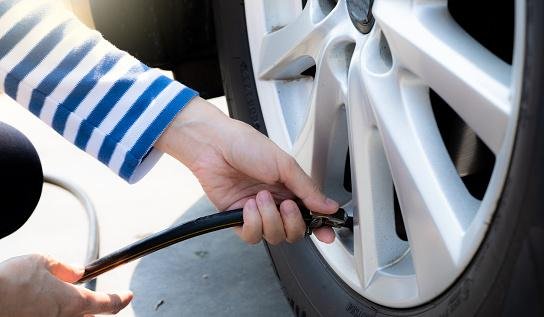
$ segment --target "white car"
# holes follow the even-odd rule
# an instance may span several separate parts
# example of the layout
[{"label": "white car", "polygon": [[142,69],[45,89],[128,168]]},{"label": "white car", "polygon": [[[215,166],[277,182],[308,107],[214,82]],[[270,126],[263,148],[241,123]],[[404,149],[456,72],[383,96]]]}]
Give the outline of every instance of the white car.
[{"label": "white car", "polygon": [[287,297],[297,316],[538,316],[544,315],[544,91],[544,2],[540,0],[228,0],[89,1],[95,26],[110,40],[152,65],[172,69],[179,80],[200,91],[205,98],[226,94],[231,115],[254,126],[295,157],[325,192],[340,202],[355,218],[354,230],[340,229],[332,246],[309,237],[298,243],[267,247]]}]

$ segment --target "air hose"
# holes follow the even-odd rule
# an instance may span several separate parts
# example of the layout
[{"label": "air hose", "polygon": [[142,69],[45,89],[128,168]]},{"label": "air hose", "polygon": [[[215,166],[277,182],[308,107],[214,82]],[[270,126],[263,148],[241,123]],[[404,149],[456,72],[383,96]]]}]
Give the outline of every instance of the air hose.
[{"label": "air hose", "polygon": [[[90,199],[81,189],[67,181],[53,176],[45,176],[45,182],[61,188],[69,192],[78,199],[86,211],[89,228],[89,233],[86,254],[86,265],[84,274],[77,284],[85,283],[85,287],[94,290],[96,286],[96,277],[119,266],[182,241],[208,233],[227,228],[243,225],[243,209],[238,209],[221,212],[199,218],[158,232],[99,259],[99,228],[95,209]],[[354,220],[341,208],[334,214],[330,215],[313,214],[299,202],[299,208],[306,226],[306,235],[310,235],[313,229],[325,226],[340,228],[342,227],[352,229]]]},{"label": "air hose", "polygon": [[[58,187],[65,190],[71,194],[80,202],[86,213],[88,226],[88,235],[87,246],[84,263],[91,263],[99,258],[99,229],[97,217],[95,209],[90,199],[83,190],[82,190],[77,186],[61,178],[48,175],[44,176],[44,182]],[[85,284],[85,287],[92,290],[96,290],[96,281],[90,281]]]},{"label": "air hose", "polygon": [[[201,235],[230,227],[239,226],[243,224],[243,209],[236,209],[206,216],[163,230],[92,262],[87,265],[83,277],[76,283],[83,283],[93,279],[98,276],[119,266],[161,249],[185,240]],[[307,226],[306,235],[312,234],[312,230],[323,226],[352,228],[353,224],[353,217],[348,217],[343,209],[332,215],[315,215],[299,204],[303,218]]]}]

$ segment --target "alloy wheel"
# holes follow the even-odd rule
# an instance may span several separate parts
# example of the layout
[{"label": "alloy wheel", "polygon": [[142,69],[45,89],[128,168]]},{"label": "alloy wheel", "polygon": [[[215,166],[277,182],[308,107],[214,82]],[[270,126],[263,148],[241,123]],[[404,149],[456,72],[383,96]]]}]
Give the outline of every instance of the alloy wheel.
[{"label": "alloy wheel", "polygon": [[509,60],[490,50],[463,29],[453,17],[445,0],[422,1],[380,0],[308,0],[257,0],[245,2],[249,41],[258,93],[268,133],[271,139],[295,157],[299,163],[328,194],[340,201],[355,218],[354,231],[338,230],[336,240],[331,246],[312,239],[324,259],[335,273],[354,290],[366,298],[384,306],[399,308],[413,307],[431,300],[447,289],[464,270],[478,249],[485,235],[500,197],[508,168],[517,121],[523,60],[524,34],[524,1],[516,1],[512,53]]}]

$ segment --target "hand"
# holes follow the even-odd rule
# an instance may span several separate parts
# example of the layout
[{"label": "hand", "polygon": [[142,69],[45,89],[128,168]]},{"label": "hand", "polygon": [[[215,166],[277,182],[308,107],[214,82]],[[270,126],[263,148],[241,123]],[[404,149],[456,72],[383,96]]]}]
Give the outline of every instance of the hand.
[{"label": "hand", "polygon": [[93,292],[82,287],[70,284],[78,280],[83,274],[83,268],[74,268],[47,257],[36,255],[28,255],[10,259],[0,264],[0,316],[18,316],[22,317],[29,316],[64,316],[68,317],[85,316],[96,314],[115,314],[128,305],[132,298],[132,293],[106,294]]},{"label": "hand", "polygon": [[[212,203],[220,210],[228,210],[243,207],[244,225],[236,230],[243,240],[249,243],[257,243],[263,238],[272,244],[277,244],[285,240],[292,243],[304,236],[305,226],[298,207],[293,201],[296,197],[300,198],[307,208],[315,212],[327,214],[335,213],[339,206],[335,201],[326,198],[293,158],[260,133],[245,123],[229,118],[208,102],[200,98],[195,98],[181,111],[154,146],[171,155],[187,166],[198,179]],[[329,243],[334,240],[334,232],[329,228],[320,228],[313,232],[319,240]]]}]

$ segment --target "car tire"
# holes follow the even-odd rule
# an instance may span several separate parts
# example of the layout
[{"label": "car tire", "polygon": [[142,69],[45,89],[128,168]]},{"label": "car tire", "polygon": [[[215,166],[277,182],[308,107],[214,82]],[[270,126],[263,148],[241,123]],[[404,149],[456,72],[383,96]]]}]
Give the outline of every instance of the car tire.
[{"label": "car tire", "polygon": [[[544,86],[543,40],[544,20],[544,2],[537,0],[527,0],[526,40],[522,90],[517,130],[508,173],[497,209],[482,244],[466,269],[450,288],[431,301],[420,306],[404,309],[396,309],[382,306],[368,300],[356,293],[333,272],[309,238],[294,244],[266,245],[286,296],[296,316],[544,316],[544,200],[544,95],[540,89]],[[215,0],[214,11],[220,66],[231,116],[248,123],[266,135],[266,129],[255,84],[249,47],[243,1],[229,1]]]}]

